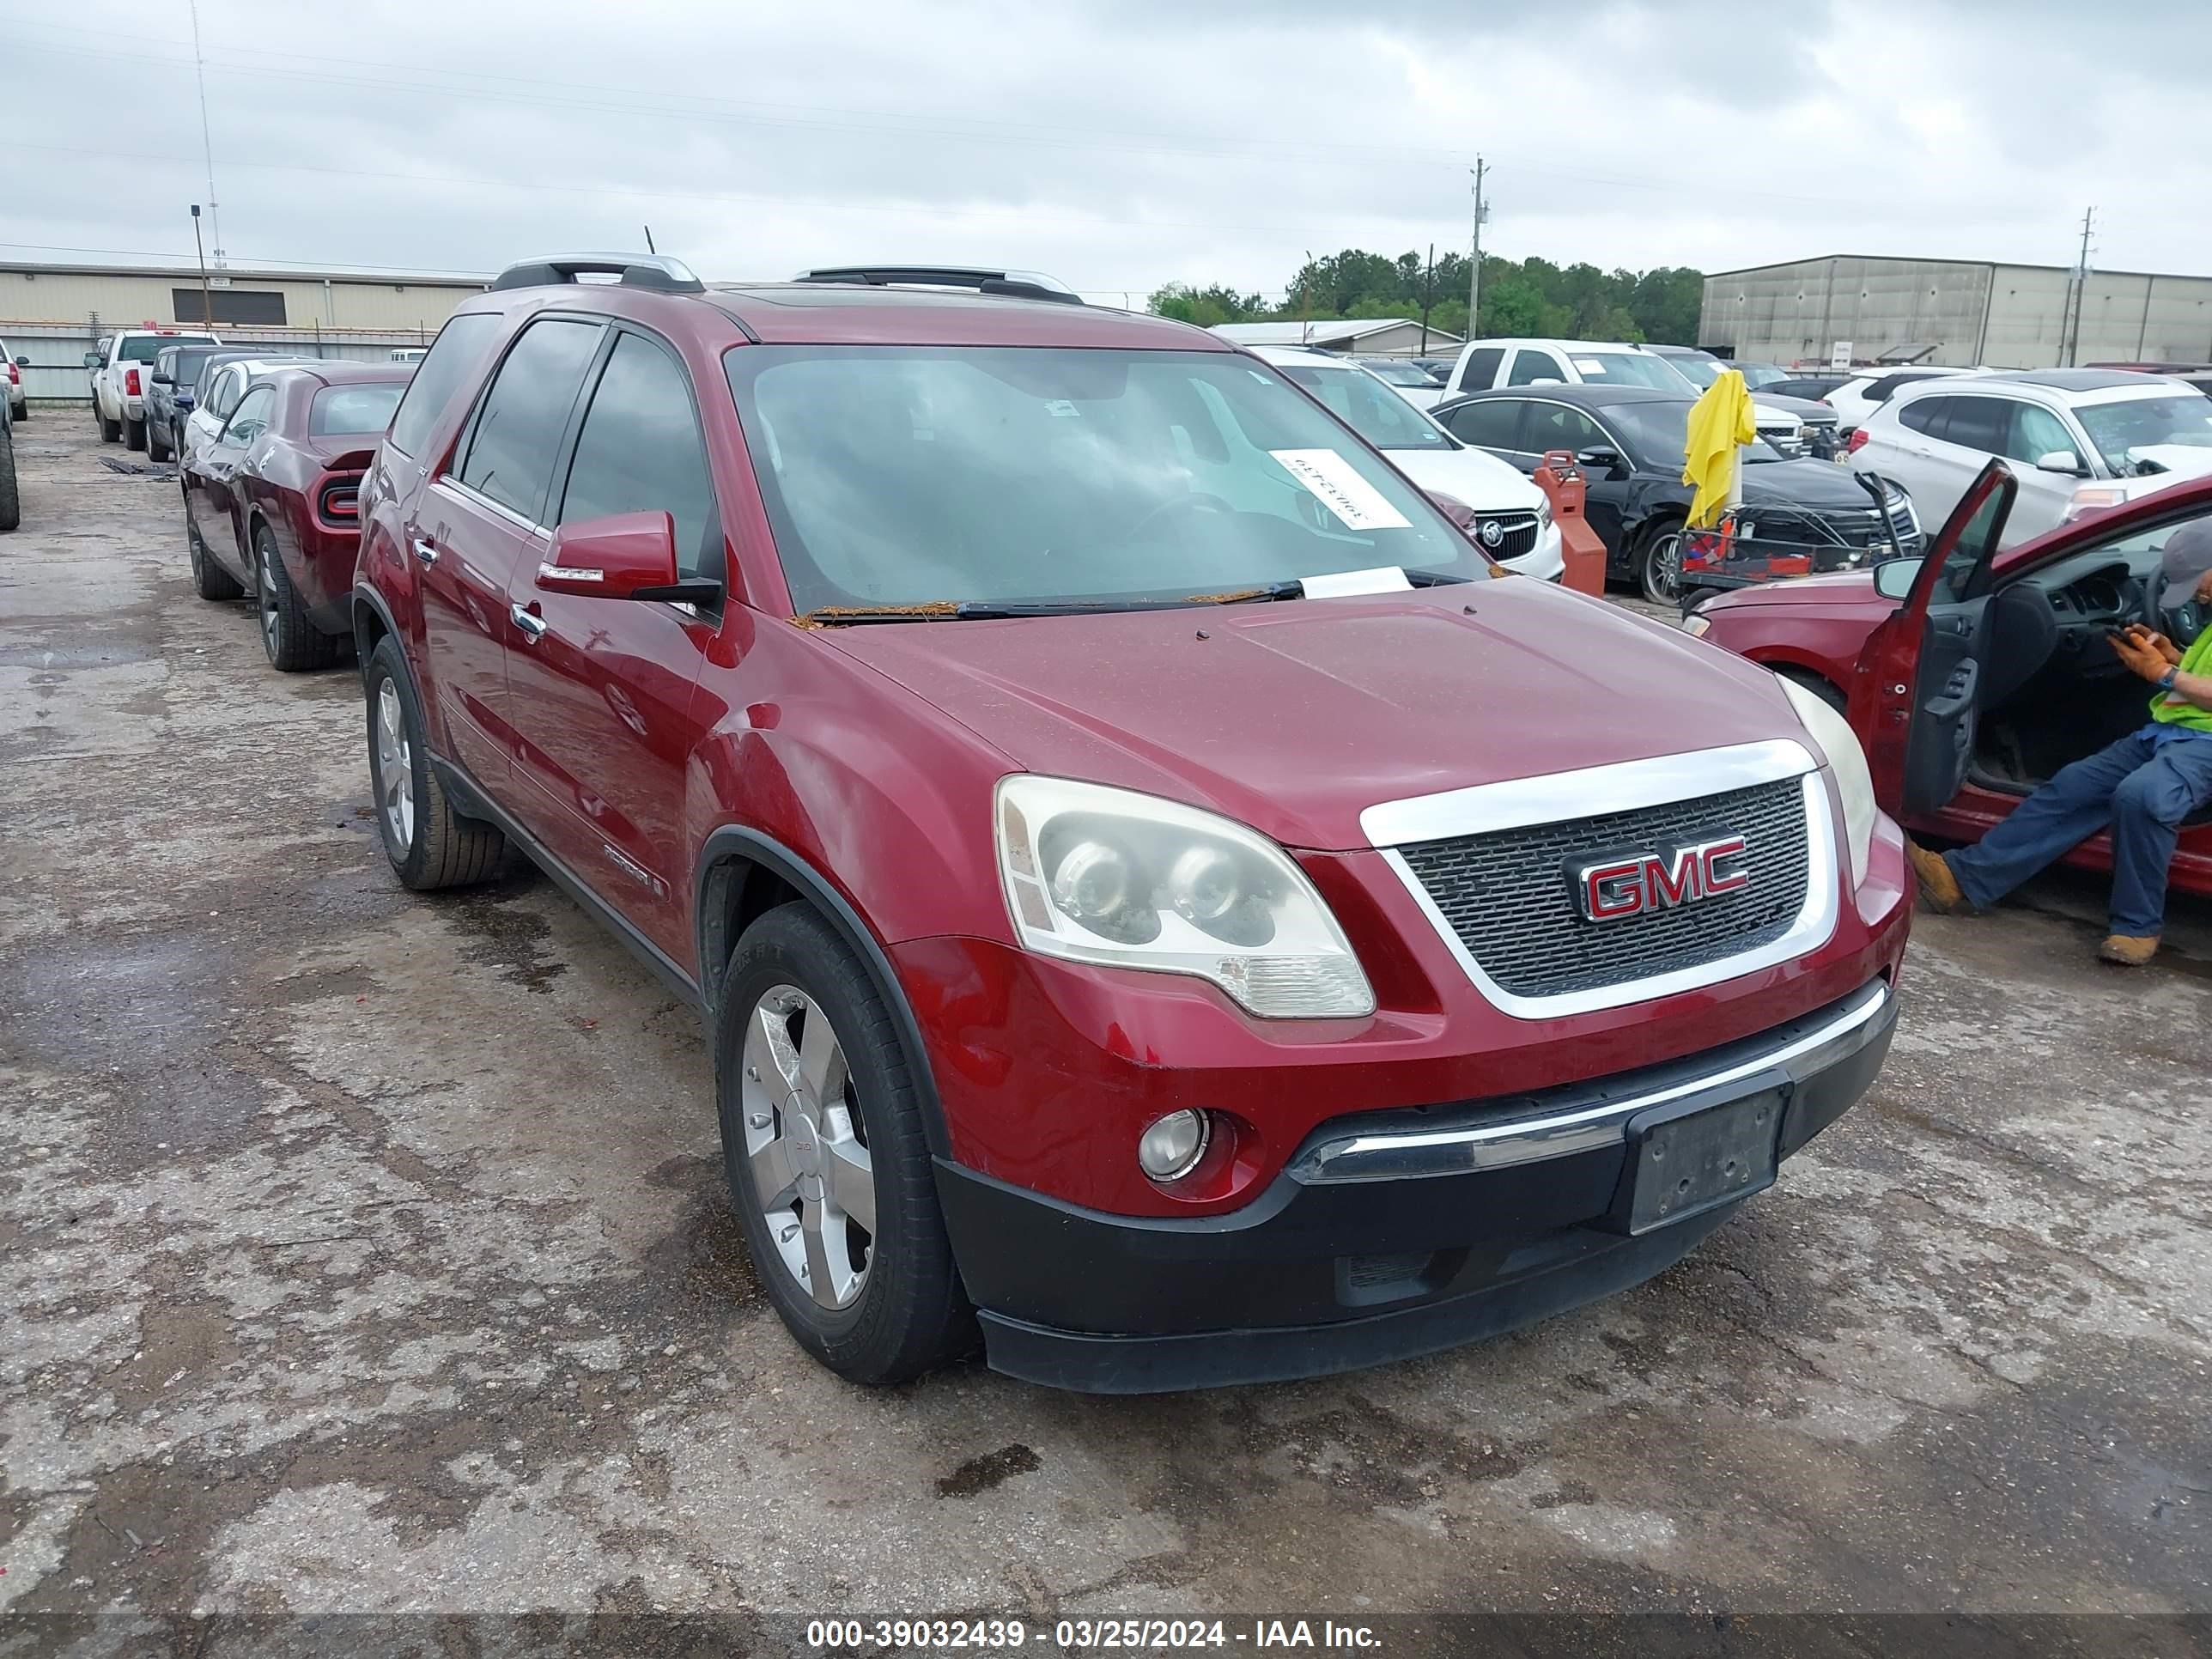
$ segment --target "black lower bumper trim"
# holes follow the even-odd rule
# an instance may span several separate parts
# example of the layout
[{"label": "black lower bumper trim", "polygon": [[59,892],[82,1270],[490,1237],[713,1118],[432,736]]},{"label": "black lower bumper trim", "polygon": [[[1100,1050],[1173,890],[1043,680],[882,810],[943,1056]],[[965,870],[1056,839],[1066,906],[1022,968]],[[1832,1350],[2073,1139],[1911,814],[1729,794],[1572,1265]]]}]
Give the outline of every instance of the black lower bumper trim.
[{"label": "black lower bumper trim", "polygon": [[[1026,1379],[1088,1392],[1134,1393],[1291,1378],[1358,1368],[1489,1336],[1629,1287],[1673,1264],[1738,1206],[1732,1201],[1644,1232],[1623,1228],[1623,1197],[1633,1184],[1626,1139],[1508,1165],[1379,1180],[1306,1182],[1287,1170],[1238,1211],[1193,1219],[1127,1217],[1083,1209],[939,1159],[937,1184],[948,1231],[994,1368]],[[1747,1077],[1741,1065],[1711,1067],[1709,1075],[1733,1079],[1698,1097],[1708,1105],[1768,1091],[1782,1104],[1774,1156],[1789,1158],[1860,1098],[1881,1066],[1893,1029],[1894,1001],[1885,994],[1878,1016],[1858,1022],[1850,1036]],[[1696,1058],[1585,1085],[1616,1096],[1690,1075],[1715,1057],[1731,1062],[1764,1041],[1753,1039]],[[1322,1125],[1318,1138],[1370,1121],[1386,1132],[1402,1115],[1384,1113]],[[1855,998],[1779,1029],[1781,1034],[1815,1029]]]}]

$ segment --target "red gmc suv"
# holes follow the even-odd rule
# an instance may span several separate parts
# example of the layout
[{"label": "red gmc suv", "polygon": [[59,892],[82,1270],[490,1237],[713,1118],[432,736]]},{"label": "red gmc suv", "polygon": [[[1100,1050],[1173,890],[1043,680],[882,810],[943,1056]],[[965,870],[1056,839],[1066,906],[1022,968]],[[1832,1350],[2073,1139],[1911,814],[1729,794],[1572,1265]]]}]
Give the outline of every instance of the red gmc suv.
[{"label": "red gmc suv", "polygon": [[515,266],[450,320],[417,371],[364,483],[355,612],[380,832],[401,880],[422,890],[486,877],[511,843],[541,866],[711,1022],[727,1176],[760,1275],[794,1337],[848,1378],[896,1381],[982,1344],[997,1369],[1072,1389],[1139,1391],[1310,1375],[1438,1349],[1628,1287],[1679,1259],[1866,1090],[1887,1050],[1909,912],[1900,836],[1876,811],[1858,742],[1822,700],[1672,629],[1497,568],[1382,457],[1269,366],[1194,327],[1085,307],[1042,277],[926,267],[811,271],[789,283],[708,287],[665,258],[579,254]]}]

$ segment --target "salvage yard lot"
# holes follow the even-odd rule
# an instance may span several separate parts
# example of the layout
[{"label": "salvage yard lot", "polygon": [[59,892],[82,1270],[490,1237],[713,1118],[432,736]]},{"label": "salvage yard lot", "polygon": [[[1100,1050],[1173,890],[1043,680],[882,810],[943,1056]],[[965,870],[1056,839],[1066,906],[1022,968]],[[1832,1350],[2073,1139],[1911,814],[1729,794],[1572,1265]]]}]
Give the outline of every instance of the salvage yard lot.
[{"label": "salvage yard lot", "polygon": [[1323,1382],[1146,1400],[1073,1398],[965,1368],[880,1394],[844,1385],[793,1346],[757,1287],[724,1194],[702,1030],[615,942],[526,867],[473,893],[418,899],[392,879],[370,817],[356,677],[270,672],[247,608],[193,597],[174,483],[106,471],[82,408],[48,409],[17,437],[26,519],[0,556],[0,1608],[52,1613],[561,1608],[1073,1614],[1588,1608],[2046,1611],[2204,1608],[2212,1573],[2212,1438],[2203,1427],[2212,1350],[2212,915],[2182,904],[2160,965],[2131,975],[2095,966],[2097,889],[2057,880],[1992,918],[1917,923],[1893,1056],[1873,1094],[1684,1265],[1637,1291],[1492,1344]]}]

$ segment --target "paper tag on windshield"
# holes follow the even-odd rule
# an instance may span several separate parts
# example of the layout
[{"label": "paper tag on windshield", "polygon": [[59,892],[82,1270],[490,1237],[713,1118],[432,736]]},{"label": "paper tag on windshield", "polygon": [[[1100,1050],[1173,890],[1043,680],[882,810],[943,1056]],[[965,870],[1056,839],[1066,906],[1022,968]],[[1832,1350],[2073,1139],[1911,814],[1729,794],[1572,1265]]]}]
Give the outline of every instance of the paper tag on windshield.
[{"label": "paper tag on windshield", "polygon": [[1370,569],[1303,577],[1300,585],[1304,597],[1310,599],[1412,591],[1412,585],[1402,567],[1392,566]]},{"label": "paper tag on windshield", "polygon": [[1599,360],[1585,358],[1574,359],[1574,366],[1578,372],[1591,374],[1602,374],[1605,371],[1604,364]]},{"label": "paper tag on windshield", "polygon": [[1049,415],[1058,417],[1079,417],[1079,411],[1073,401],[1063,400],[1050,400],[1043,405]]},{"label": "paper tag on windshield", "polygon": [[1376,530],[1409,527],[1409,522],[1337,452],[1327,448],[1269,451],[1272,457],[1293,476],[1346,527],[1354,530]]}]

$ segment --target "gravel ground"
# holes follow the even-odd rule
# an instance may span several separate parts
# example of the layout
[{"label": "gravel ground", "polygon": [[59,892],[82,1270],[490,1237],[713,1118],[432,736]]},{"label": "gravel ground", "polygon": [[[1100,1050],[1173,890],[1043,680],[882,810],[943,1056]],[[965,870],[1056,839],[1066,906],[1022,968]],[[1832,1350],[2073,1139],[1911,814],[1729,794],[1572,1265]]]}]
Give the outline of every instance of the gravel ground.
[{"label": "gravel ground", "polygon": [[641,1610],[1097,1614],[1469,1609],[2203,1611],[2212,1603],[2212,1446],[2202,1425],[2212,1330],[2206,1079],[2212,1074],[2212,926],[2185,903],[2163,963],[2136,975],[2094,966],[2096,889],[2060,881],[1984,920],[1922,921],[1907,963],[1901,1032],[1877,1091],[1688,1261],[1640,1291],[1487,1346],[1325,1382],[1133,1401],[1059,1396],[969,1368],[876,1395],[839,1383],[790,1344],[760,1294],[723,1196],[701,1029],[545,880],[526,870],[462,896],[411,897],[389,877],[369,819],[356,676],[268,671],[247,609],[192,595],[174,483],[109,473],[82,411],[48,410],[18,434],[27,517],[0,558],[0,1653],[121,1642],[132,1622],[234,1613]]}]

